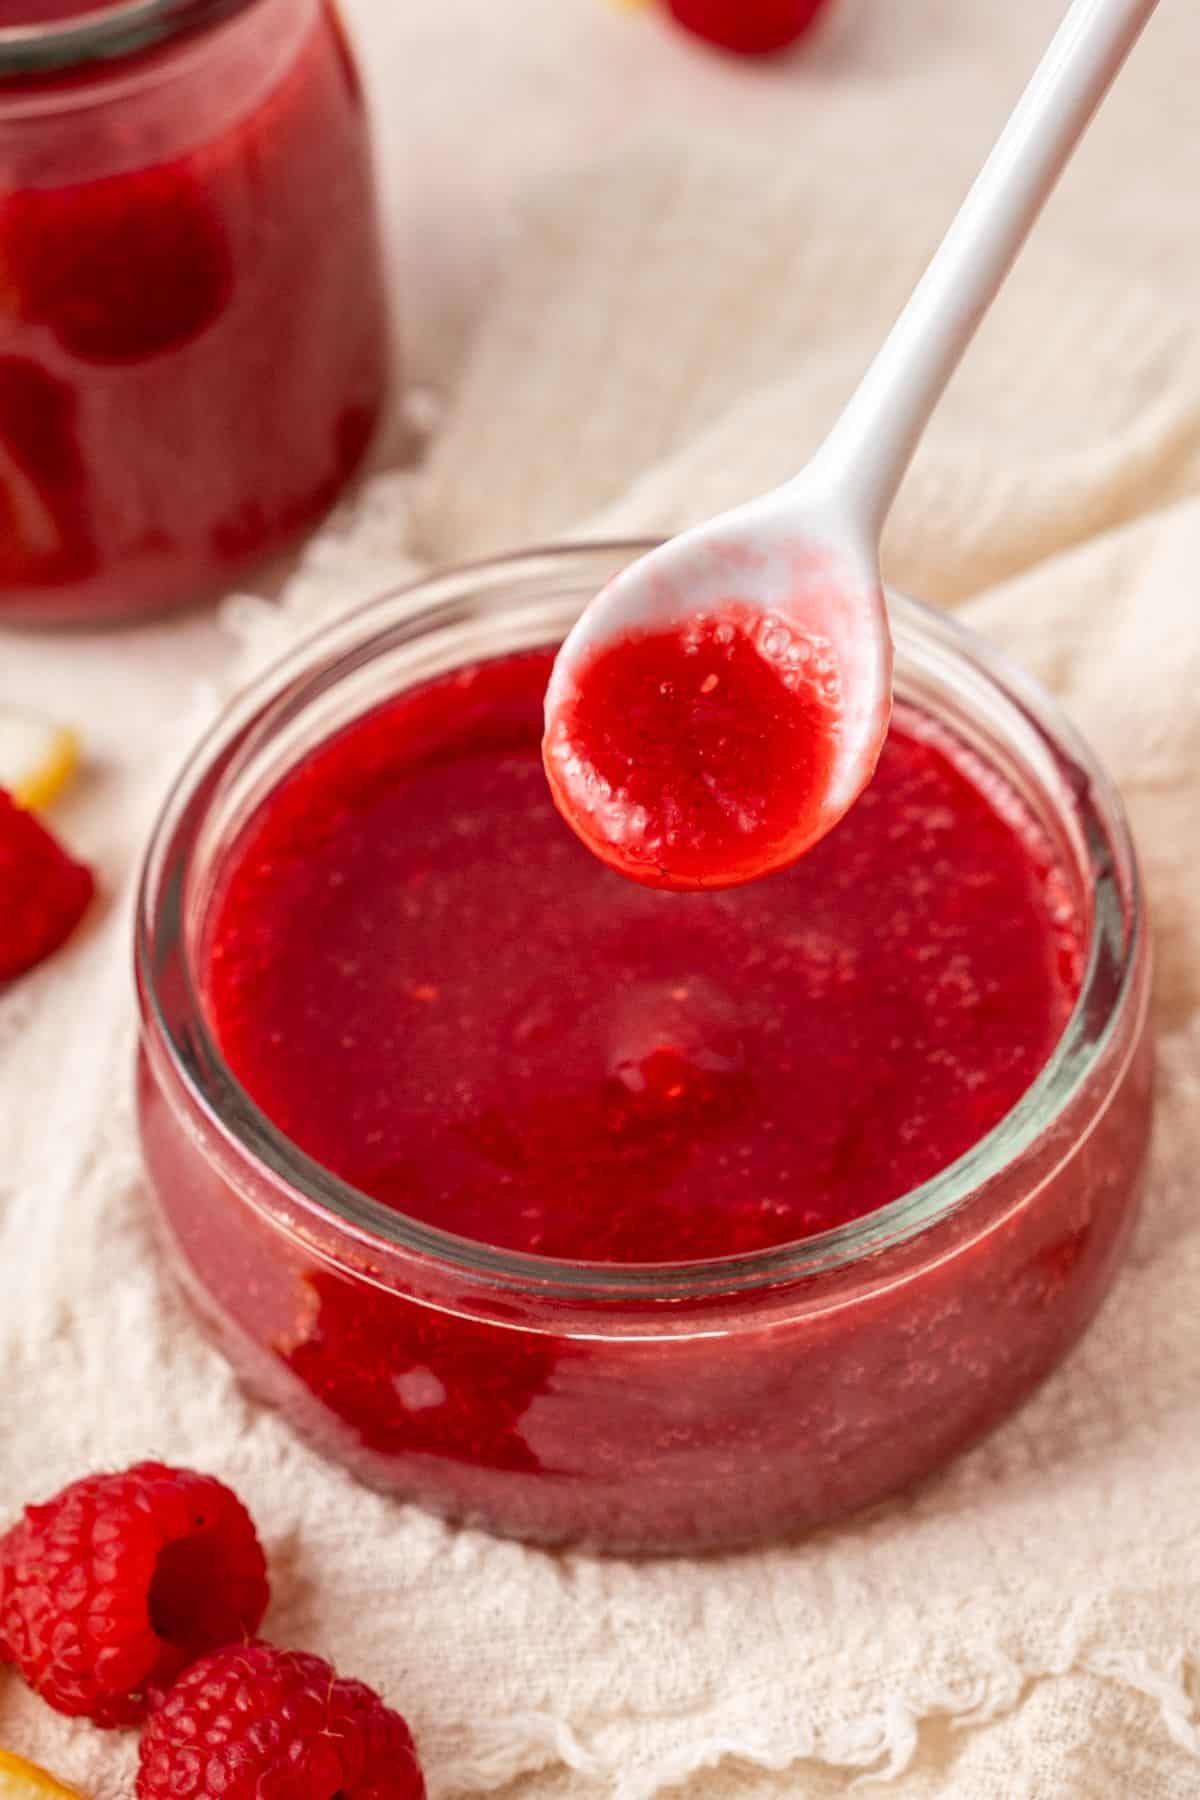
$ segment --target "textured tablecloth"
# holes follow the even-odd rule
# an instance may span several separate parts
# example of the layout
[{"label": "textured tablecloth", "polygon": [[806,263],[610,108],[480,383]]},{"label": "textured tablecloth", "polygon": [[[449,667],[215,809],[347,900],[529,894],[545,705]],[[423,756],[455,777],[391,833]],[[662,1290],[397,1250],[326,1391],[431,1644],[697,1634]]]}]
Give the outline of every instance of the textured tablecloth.
[{"label": "textured tablecloth", "polygon": [[[692,1800],[838,1795],[867,1774],[907,1800],[965,1796],[1181,1796],[1200,1793],[1200,1220],[1200,896],[1197,892],[1200,724],[1200,354],[1192,313],[1200,282],[1191,121],[1200,47],[1193,9],[1167,1],[948,398],[900,498],[886,542],[890,578],[969,617],[1043,676],[1098,743],[1123,784],[1145,857],[1159,937],[1160,1123],[1147,1205],[1126,1274],[1087,1341],[1021,1415],[916,1496],[807,1543],[700,1562],[621,1563],[502,1545],[362,1492],[244,1398],[158,1279],[129,1114],[128,882],[155,803],[179,753],[229,684],[310,623],[426,562],[583,531],[671,528],[786,475],[816,440],[898,304],[1059,10],[1048,0],[1013,9],[988,0],[843,0],[805,54],[767,71],[734,70],[667,33],[651,14],[610,12],[599,1],[358,0],[352,9],[377,100],[393,258],[408,301],[404,338],[432,441],[421,471],[381,474],[314,542],[282,605],[260,600],[130,635],[2,641],[0,690],[83,721],[92,760],[59,822],[101,864],[107,897],[69,950],[0,1000],[0,1517],[85,1469],[159,1453],[233,1480],[261,1522],[276,1579],[269,1634],[317,1649],[381,1688],[412,1719],[437,1797],[497,1792],[512,1800],[676,1792]],[[0,1675],[0,1742],[36,1755],[102,1800],[130,1794],[131,1740],[61,1721]]]}]

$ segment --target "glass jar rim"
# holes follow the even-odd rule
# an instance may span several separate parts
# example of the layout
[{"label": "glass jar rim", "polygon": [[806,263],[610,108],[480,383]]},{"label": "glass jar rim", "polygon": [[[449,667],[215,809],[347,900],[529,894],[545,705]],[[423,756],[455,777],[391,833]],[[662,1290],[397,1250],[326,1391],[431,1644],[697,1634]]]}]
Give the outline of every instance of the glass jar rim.
[{"label": "glass jar rim", "polygon": [[56,20],[0,27],[0,79],[28,76],[65,74],[95,64],[113,63],[219,23],[255,4],[257,0],[116,0],[98,10],[77,12]]},{"label": "glass jar rim", "polygon": [[[1119,794],[1089,747],[1044,689],[983,640],[939,610],[888,590],[892,615],[951,651],[1020,715],[1067,772],[1071,792],[1094,803],[1104,829],[1102,843],[1086,842],[1096,898],[1079,998],[1049,1061],[1005,1117],[955,1161],[906,1194],[851,1222],[767,1249],[682,1263],[590,1263],[507,1249],[457,1235],[386,1206],[332,1174],[284,1135],[239,1085],[209,1031],[182,936],[189,858],[218,784],[221,754],[262,722],[298,681],[314,699],[366,664],[398,622],[413,626],[436,608],[445,587],[507,578],[519,589],[521,570],[569,569],[593,559],[628,561],[654,547],[651,539],[585,542],[521,551],[455,566],[388,590],[310,634],[238,692],[190,754],[166,797],[146,851],[136,905],[134,960],[143,1033],[164,1050],[176,1078],[219,1138],[286,1188],[288,1199],[363,1242],[420,1257],[492,1283],[581,1302],[631,1298],[650,1302],[765,1289],[858,1264],[879,1252],[915,1239],[941,1223],[1054,1129],[1101,1060],[1130,1001],[1147,934],[1140,871]],[[162,932],[180,952],[188,1005],[184,1029],[175,1029],[163,1000]],[[304,690],[286,708],[290,722],[303,712]]]}]

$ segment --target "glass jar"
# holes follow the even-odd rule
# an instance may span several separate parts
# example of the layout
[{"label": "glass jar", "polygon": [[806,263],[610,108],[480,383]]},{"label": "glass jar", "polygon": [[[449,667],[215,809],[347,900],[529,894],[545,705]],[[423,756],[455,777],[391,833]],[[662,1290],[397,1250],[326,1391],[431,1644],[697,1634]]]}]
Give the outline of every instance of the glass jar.
[{"label": "glass jar", "polygon": [[1116,794],[1086,746],[1035,686],[952,622],[908,600],[892,600],[898,696],[924,709],[1005,777],[1053,842],[1087,932],[1087,967],[1078,1003],[1050,1063],[1002,1123],[947,1170],[873,1214],[819,1236],[754,1254],[672,1266],[587,1265],[491,1248],[402,1216],[334,1178],[287,1140],[241,1090],[218,1053],[198,998],[197,946],[226,851],[251,811],[313,745],[405,687],[479,658],[557,642],[587,599],[644,545],[620,544],[528,554],[455,572],[382,599],[313,638],[238,699],[191,759],[160,820],[143,875],[136,953],[141,1012],[140,1120],[150,1185],[170,1262],[203,1319],[250,1386],[366,1480],[440,1512],[532,1540],[631,1552],[721,1548],[831,1522],[914,1482],[997,1424],[1056,1365],[1090,1319],[1112,1280],[1131,1226],[1152,1111],[1147,938],[1135,858]]},{"label": "glass jar", "polygon": [[0,623],[89,623],[142,616],[211,595],[319,518],[362,459],[380,412],[386,369],[386,323],[367,123],[357,73],[331,0],[136,0],[90,8],[70,0],[24,0],[20,13],[43,22],[0,29]]}]

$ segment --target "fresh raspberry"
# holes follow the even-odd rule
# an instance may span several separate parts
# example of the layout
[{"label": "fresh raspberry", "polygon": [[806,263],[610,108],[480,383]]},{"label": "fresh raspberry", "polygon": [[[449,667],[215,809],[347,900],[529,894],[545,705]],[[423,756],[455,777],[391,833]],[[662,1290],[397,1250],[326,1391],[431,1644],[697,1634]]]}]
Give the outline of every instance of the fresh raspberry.
[{"label": "fresh raspberry", "polygon": [[6,791],[0,788],[0,985],[27,970],[54,951],[69,935],[88,906],[94,891],[94,879],[89,869],[71,859],[34,815],[16,804]]},{"label": "fresh raspberry", "polygon": [[135,1723],[187,1664],[215,1648],[251,1636],[260,1624],[269,1596],[264,1556],[249,1515],[232,1491],[210,1477],[148,1461],[119,1474],[84,1477],[44,1504],[31,1507],[0,1541],[0,1646],[42,1698],[62,1714],[87,1716],[104,1727]]},{"label": "fresh raspberry", "polygon": [[404,1720],[362,1683],[339,1679],[329,1662],[315,1656],[256,1643],[216,1652],[188,1670],[151,1717],[142,1734],[136,1793],[143,1800],[317,1800],[424,1800],[425,1786],[410,1732]]},{"label": "fresh raspberry", "polygon": [[825,4],[825,0],[666,0],[669,11],[686,30],[721,48],[743,55],[766,55],[786,49],[808,30]]}]

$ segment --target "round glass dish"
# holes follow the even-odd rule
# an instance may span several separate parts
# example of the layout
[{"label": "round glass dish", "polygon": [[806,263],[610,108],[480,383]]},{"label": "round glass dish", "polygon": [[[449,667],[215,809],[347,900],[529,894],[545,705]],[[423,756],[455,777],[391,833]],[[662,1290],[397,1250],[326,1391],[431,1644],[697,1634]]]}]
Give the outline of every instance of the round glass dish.
[{"label": "round glass dish", "polygon": [[1147,941],[1135,857],[1116,795],[1090,752],[1043,694],[952,622],[904,598],[892,600],[898,695],[924,708],[1006,778],[1053,841],[1087,931],[1087,969],[1077,1006],[1051,1062],[1011,1112],[961,1159],[918,1189],[844,1228],[751,1255],[670,1266],[563,1262],[489,1247],[402,1216],[334,1178],[276,1130],[223,1065],[198,1000],[196,950],[224,853],[251,811],[312,746],[404,687],[479,658],[556,642],[595,590],[645,545],[625,543],[532,553],[460,570],[380,599],[309,641],[238,698],[191,759],[166,806],[147,855],[135,949],[141,1012],[140,1121],[151,1191],[170,1261],[201,1316],[255,1393],[278,1405],[323,1450],[371,1482],[440,1512],[526,1539],[632,1552],[697,1551],[830,1523],[915,1481],[995,1425],[1054,1367],[1088,1322],[1113,1278],[1132,1220],[1151,1116]]},{"label": "round glass dish", "polygon": [[365,453],[380,411],[386,378],[386,321],[368,128],[359,80],[332,0],[141,0],[96,8],[78,0],[24,0],[31,23],[0,28],[0,322],[0,623],[90,623],[138,617],[205,597],[285,546],[328,508]]}]

